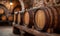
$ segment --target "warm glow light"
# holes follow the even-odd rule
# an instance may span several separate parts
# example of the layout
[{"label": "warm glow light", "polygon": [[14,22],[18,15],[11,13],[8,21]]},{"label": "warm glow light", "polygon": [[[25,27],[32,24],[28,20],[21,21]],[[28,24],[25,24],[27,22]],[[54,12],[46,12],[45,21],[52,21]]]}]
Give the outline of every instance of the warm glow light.
[{"label": "warm glow light", "polygon": [[11,3],[10,1],[10,5],[13,5],[12,1]]}]

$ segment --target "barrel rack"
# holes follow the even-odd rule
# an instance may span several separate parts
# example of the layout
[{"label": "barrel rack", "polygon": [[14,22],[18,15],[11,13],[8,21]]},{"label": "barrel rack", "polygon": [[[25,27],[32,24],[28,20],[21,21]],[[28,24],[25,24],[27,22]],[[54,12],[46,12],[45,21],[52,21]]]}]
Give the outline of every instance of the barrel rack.
[{"label": "barrel rack", "polygon": [[34,29],[28,28],[25,26],[20,25],[16,24],[17,25],[12,25],[17,28],[18,28],[18,29],[29,33],[34,35],[35,36],[60,36],[60,34],[53,34],[45,33],[38,31]]}]

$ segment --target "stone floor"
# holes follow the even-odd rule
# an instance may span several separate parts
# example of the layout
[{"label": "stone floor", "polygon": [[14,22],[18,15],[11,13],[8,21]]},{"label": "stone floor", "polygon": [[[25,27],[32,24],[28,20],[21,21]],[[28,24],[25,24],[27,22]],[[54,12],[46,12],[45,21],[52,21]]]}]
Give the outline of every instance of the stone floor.
[{"label": "stone floor", "polygon": [[0,36],[18,36],[20,35],[16,35],[12,33],[13,28],[10,26],[11,27],[6,26],[2,27],[4,26],[0,26]]},{"label": "stone floor", "polygon": [[[12,26],[0,26],[0,36],[19,36],[21,35],[16,35],[12,33],[13,29]],[[48,36],[60,36],[59,34],[52,34],[50,35],[49,33]],[[33,35],[31,35],[27,33],[26,32],[25,36],[31,36]],[[44,36],[47,36],[47,34],[45,34],[43,35],[42,33],[40,34]],[[27,34],[28,34],[29,35],[27,35]],[[22,34],[22,36],[23,36],[23,35]]]}]

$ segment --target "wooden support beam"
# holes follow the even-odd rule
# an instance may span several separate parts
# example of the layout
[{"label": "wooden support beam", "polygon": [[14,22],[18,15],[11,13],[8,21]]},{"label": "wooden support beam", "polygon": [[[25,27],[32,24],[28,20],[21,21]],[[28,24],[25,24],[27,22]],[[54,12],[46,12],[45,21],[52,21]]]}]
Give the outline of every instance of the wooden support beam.
[{"label": "wooden support beam", "polygon": [[16,25],[12,25],[23,31],[25,31],[36,36],[60,36],[59,34],[52,34],[40,32],[36,30],[30,28],[24,27],[26,26]]}]

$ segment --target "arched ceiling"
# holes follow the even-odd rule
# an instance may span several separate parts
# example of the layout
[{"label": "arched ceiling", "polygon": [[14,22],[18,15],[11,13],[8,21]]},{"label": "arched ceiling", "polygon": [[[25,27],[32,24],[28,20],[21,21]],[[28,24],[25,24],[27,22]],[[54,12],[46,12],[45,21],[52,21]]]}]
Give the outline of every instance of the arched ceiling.
[{"label": "arched ceiling", "polygon": [[11,10],[16,6],[21,4],[20,3],[19,0],[12,0],[13,5],[10,5],[10,0],[0,0],[0,4],[1,4],[5,5],[8,9],[8,10],[12,9]]}]

